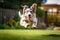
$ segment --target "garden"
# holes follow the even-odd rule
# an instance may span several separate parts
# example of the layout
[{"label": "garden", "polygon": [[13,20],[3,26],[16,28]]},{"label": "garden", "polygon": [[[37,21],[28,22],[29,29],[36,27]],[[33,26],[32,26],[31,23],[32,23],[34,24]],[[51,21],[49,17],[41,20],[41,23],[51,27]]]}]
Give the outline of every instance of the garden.
[{"label": "garden", "polygon": [[[19,22],[20,22],[20,17],[19,16],[18,13],[15,14],[12,19],[12,17],[9,18],[7,17],[7,21],[5,21],[6,19],[4,19],[5,17],[3,18],[3,15],[5,15],[5,14],[2,14],[2,18],[0,17],[0,40],[60,40],[60,31],[59,30],[54,30],[54,27],[60,26],[60,19],[57,17],[57,19],[59,19],[58,21],[59,23],[55,23],[56,22],[56,16],[53,16],[53,15],[48,15],[47,19],[45,19],[45,11],[44,10],[40,9],[40,7],[42,2],[42,0],[2,0],[0,1],[0,8],[3,8],[3,9],[14,9],[14,10],[18,10],[23,8],[21,8],[22,5],[28,5],[28,6],[31,6],[33,3],[36,3],[37,5],[36,15],[38,19],[38,25],[37,28],[26,28],[20,25]],[[47,20],[50,24],[47,26],[47,24],[45,23],[45,20]],[[1,20],[2,20],[2,23],[1,23]],[[4,13],[3,11],[2,13]],[[1,10],[0,11],[1,12]],[[11,10],[10,11],[11,11]],[[1,13],[0,13],[1,14]],[[12,13],[13,14],[13,13]],[[9,15],[8,16],[9,16]]]}]

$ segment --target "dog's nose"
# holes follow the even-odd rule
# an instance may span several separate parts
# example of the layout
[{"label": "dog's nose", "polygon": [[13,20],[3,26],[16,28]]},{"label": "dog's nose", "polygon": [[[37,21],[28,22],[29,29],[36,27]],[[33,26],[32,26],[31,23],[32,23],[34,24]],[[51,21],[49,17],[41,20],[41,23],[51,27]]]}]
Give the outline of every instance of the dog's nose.
[{"label": "dog's nose", "polygon": [[29,13],[29,18],[31,16]]}]

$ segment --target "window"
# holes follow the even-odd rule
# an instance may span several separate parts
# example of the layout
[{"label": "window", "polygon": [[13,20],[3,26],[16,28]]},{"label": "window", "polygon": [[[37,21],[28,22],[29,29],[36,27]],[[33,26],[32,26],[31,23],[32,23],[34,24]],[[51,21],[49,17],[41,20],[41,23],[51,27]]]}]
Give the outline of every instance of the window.
[{"label": "window", "polygon": [[50,14],[53,10],[52,9],[48,9],[48,11]]},{"label": "window", "polygon": [[57,13],[57,8],[49,8],[48,10],[48,14],[51,15],[56,15]]},{"label": "window", "polygon": [[52,8],[51,8],[47,10],[47,15],[51,15],[53,12]]},{"label": "window", "polygon": [[57,8],[53,8],[53,12],[55,13],[56,12],[57,14]]}]

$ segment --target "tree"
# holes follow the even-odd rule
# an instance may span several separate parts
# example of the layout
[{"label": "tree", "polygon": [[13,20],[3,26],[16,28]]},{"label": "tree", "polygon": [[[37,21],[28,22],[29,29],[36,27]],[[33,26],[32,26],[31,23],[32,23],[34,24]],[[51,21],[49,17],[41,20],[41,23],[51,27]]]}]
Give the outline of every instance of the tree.
[{"label": "tree", "polygon": [[[12,8],[17,9],[21,8],[21,5],[26,5],[30,6],[34,3],[37,3],[39,6],[42,0],[5,0],[1,0],[0,5],[0,7],[5,8]],[[1,4],[2,2],[3,1],[3,5]]]}]

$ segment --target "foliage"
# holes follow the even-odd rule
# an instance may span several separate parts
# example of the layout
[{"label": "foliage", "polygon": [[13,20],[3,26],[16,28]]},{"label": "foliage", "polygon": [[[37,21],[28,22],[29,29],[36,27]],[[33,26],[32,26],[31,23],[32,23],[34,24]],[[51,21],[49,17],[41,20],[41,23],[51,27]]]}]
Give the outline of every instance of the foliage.
[{"label": "foliage", "polygon": [[[58,13],[57,18],[57,22],[60,22],[60,15]],[[59,15],[59,16],[58,17],[58,15]]]},{"label": "foliage", "polygon": [[4,29],[4,28],[3,24],[0,24],[0,29]]},{"label": "foliage", "polygon": [[9,27],[5,22],[3,25],[4,29],[11,29],[10,25]]},{"label": "foliage", "polygon": [[11,19],[6,23],[0,24],[0,29],[37,29],[35,28],[31,28],[31,24],[28,28],[24,28],[26,27],[20,25],[19,22],[17,22],[12,19]]},{"label": "foliage", "polygon": [[39,8],[37,8],[36,12],[37,16],[40,16],[38,17],[43,18],[45,15],[45,11]]},{"label": "foliage", "polygon": [[21,26],[20,27],[19,21],[15,21],[15,20],[10,18],[7,24],[8,25],[12,28],[10,29],[20,29],[25,27]]},{"label": "foliage", "polygon": [[14,18],[14,19],[16,22],[20,20],[20,18],[18,14],[16,14]]},{"label": "foliage", "polygon": [[50,26],[46,28],[48,29],[46,30],[53,30],[54,26],[55,27],[54,23],[52,23],[48,25]]},{"label": "foliage", "polygon": [[3,0],[3,3],[1,0],[0,5],[0,7],[5,8],[9,8],[20,9],[21,5],[26,5],[30,6],[34,3],[37,3],[40,7],[40,4],[42,0]]},{"label": "foliage", "polygon": [[9,25],[15,25],[16,21],[15,23],[15,19],[14,21],[11,17],[8,22]]},{"label": "foliage", "polygon": [[0,24],[0,29],[10,29],[10,28],[5,22],[4,24]]},{"label": "foliage", "polygon": [[39,7],[40,5],[42,0],[22,0],[21,3],[22,5],[26,5],[30,6],[34,3],[38,4]]},{"label": "foliage", "polygon": [[19,7],[19,0],[4,0],[3,4],[2,2],[3,6],[2,4],[1,7],[6,8],[13,8],[18,9]]},{"label": "foliage", "polygon": [[[47,19],[49,23],[54,23],[55,26],[60,26],[60,17],[57,15],[48,15]],[[58,16],[58,17],[57,18],[57,16]]]},{"label": "foliage", "polygon": [[57,27],[60,27],[60,22],[57,22],[53,24]]},{"label": "foliage", "polygon": [[56,14],[55,16],[51,15],[48,15],[47,17],[47,21],[51,23],[54,22],[52,23],[56,22]]}]

